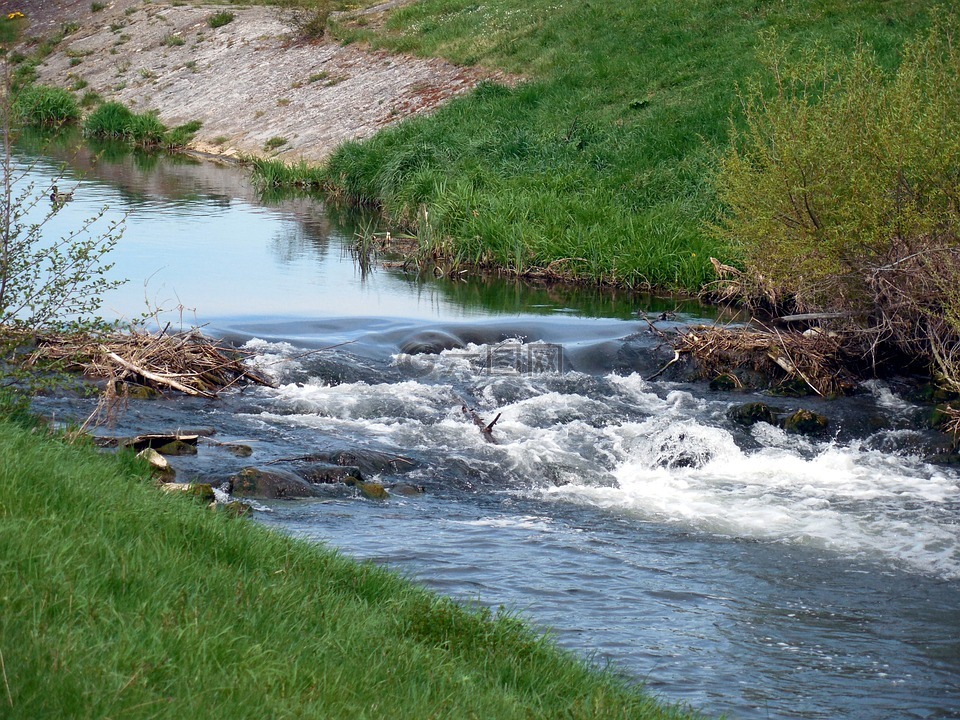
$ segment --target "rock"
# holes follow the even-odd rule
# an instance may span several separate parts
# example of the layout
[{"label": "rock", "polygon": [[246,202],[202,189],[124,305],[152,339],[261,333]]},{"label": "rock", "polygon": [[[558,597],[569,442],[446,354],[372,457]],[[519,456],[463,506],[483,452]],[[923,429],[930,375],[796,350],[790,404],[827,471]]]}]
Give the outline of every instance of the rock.
[{"label": "rock", "polygon": [[417,331],[410,337],[400,343],[400,352],[410,355],[421,354],[438,354],[445,350],[454,349],[463,349],[465,345],[462,340],[449,333],[436,330]]},{"label": "rock", "polygon": [[157,389],[143,385],[126,383],[122,388],[118,389],[117,393],[130,399],[141,400],[148,400],[162,397],[162,393]]},{"label": "rock", "polygon": [[230,493],[236,497],[242,497],[268,499],[314,497],[320,495],[310,483],[294,473],[288,471],[247,467],[229,479]]},{"label": "rock", "polygon": [[728,410],[727,415],[729,419],[738,424],[745,426],[750,426],[758,422],[765,422],[769,424],[774,424],[774,415],[772,410],[769,406],[762,402],[754,402],[732,407]]},{"label": "rock", "polygon": [[299,474],[311,483],[322,484],[346,483],[346,479],[362,480],[361,470],[356,466],[327,463],[314,463],[309,465],[298,467]]},{"label": "rock", "polygon": [[424,493],[424,488],[406,483],[397,483],[387,487],[391,495],[396,495],[406,497],[411,497],[420,495]]},{"label": "rock", "polygon": [[709,386],[710,390],[717,391],[732,391],[742,388],[742,383],[738,380],[736,376],[730,373],[722,373],[709,382]]},{"label": "rock", "polygon": [[814,434],[823,431],[828,425],[828,421],[826,417],[805,409],[800,409],[788,416],[783,421],[783,428],[787,433],[802,434]]},{"label": "rock", "polygon": [[183,494],[197,499],[204,502],[211,502],[216,498],[212,486],[207,483],[167,483],[160,486],[165,492]]},{"label": "rock", "polygon": [[356,485],[362,495],[366,498],[380,500],[388,498],[388,493],[382,484],[371,482],[357,482]]},{"label": "rock", "polygon": [[191,443],[181,439],[175,439],[156,448],[157,452],[163,455],[179,456],[190,455],[196,455],[198,452],[195,442]]},{"label": "rock", "polygon": [[175,471],[171,466],[168,460],[155,450],[151,448],[147,448],[138,453],[139,457],[147,461],[150,465],[154,475],[160,482],[165,483],[173,482],[175,475]]},{"label": "rock", "polygon": [[796,378],[792,378],[772,387],[767,391],[769,395],[777,397],[789,397],[794,398],[805,397],[813,394],[813,391],[807,383],[802,380]]},{"label": "rock", "polygon": [[225,448],[234,455],[241,458],[249,457],[253,454],[253,450],[250,446],[241,444],[224,444]]}]

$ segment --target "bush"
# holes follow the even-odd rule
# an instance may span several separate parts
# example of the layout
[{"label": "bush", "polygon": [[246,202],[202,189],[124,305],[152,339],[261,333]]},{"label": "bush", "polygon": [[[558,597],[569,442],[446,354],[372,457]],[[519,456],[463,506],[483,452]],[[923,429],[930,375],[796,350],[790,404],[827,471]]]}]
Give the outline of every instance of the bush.
[{"label": "bush", "polygon": [[746,129],[734,132],[732,147],[722,160],[716,183],[725,210],[714,232],[742,258],[753,299],[781,309],[840,312],[875,347],[890,340],[897,348],[934,360],[944,374],[960,380],[950,348],[960,347],[960,172],[960,52],[956,44],[958,16],[937,17],[928,35],[907,45],[898,71],[885,75],[863,47],[849,59],[824,58],[824,53],[807,53],[794,66],[787,66],[784,51],[774,49],[767,54],[776,90],[769,99],[758,83],[742,94]]},{"label": "bush", "polygon": [[58,126],[77,121],[80,116],[79,108],[73,95],[67,90],[40,85],[29,85],[17,91],[12,107],[14,120],[22,125],[39,127],[44,126]]},{"label": "bush", "polygon": [[207,17],[206,21],[208,26],[212,29],[218,28],[228,24],[235,19],[234,13],[227,11],[220,11]]},{"label": "bush", "polygon": [[282,20],[293,28],[297,35],[303,40],[318,40],[324,38],[328,19],[332,11],[331,3],[327,0],[278,0]]}]

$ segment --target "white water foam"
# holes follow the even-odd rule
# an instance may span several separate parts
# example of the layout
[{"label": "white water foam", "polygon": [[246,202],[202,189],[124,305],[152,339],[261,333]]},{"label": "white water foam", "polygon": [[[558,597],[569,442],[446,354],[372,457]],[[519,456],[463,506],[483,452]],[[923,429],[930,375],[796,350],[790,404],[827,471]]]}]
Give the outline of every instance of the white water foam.
[{"label": "white water foam", "polygon": [[[906,457],[856,444],[842,445],[789,434],[761,422],[750,431],[758,449],[740,448],[724,417],[725,406],[661,384],[654,386],[636,375],[586,379],[580,384],[574,376],[501,377],[476,374],[472,359],[485,348],[472,346],[465,351],[449,351],[423,362],[430,376],[396,383],[324,385],[317,381],[284,385],[273,392],[276,408],[261,415],[266,422],[321,429],[345,436],[364,437],[397,448],[423,451],[429,464],[455,454],[484,478],[485,485],[556,501],[588,504],[726,536],[805,545],[842,556],[872,560],[949,579],[960,578],[960,491],[955,473]],[[488,444],[460,409],[463,379],[487,420],[501,412],[495,431],[497,444]],[[878,386],[880,400],[899,409],[900,399]],[[593,397],[576,393],[577,387],[594,387],[601,383],[603,392]]]}]

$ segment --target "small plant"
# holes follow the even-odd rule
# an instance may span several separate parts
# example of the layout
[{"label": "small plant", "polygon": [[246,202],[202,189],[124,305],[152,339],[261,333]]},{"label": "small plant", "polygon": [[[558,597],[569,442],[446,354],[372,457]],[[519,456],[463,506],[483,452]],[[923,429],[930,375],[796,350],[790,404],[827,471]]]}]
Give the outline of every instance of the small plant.
[{"label": "small plant", "polygon": [[70,58],[69,62],[69,66],[71,67],[75,67],[80,64],[81,64],[82,60],[82,59],[78,57],[73,57],[75,58]]},{"label": "small plant", "polygon": [[185,44],[185,40],[181,36],[174,34],[168,34],[163,40],[163,44],[169,47],[174,47],[181,46]]},{"label": "small plant", "polygon": [[139,72],[140,76],[145,79],[154,79],[157,77],[156,73],[146,68],[141,68]]},{"label": "small plant", "polygon": [[111,23],[109,27],[112,33],[117,34],[125,27],[125,23]]},{"label": "small plant", "polygon": [[107,7],[105,3],[95,1],[91,3],[91,11],[95,13],[103,10]]},{"label": "small plant", "polygon": [[207,17],[206,22],[211,29],[215,29],[228,24],[235,19],[234,13],[227,11],[220,11]]},{"label": "small plant", "polygon": [[202,122],[198,120],[194,120],[176,127],[166,133],[163,143],[167,148],[173,149],[185,147],[193,138],[196,133],[202,126]]},{"label": "small plant", "polygon": [[274,136],[265,142],[263,147],[265,151],[271,151],[276,149],[282,146],[287,144],[287,139],[283,137],[279,136]]},{"label": "small plant", "polygon": [[197,63],[195,60],[191,60],[184,63],[183,67],[193,72],[197,72]]},{"label": "small plant", "polygon": [[73,96],[67,90],[40,85],[31,85],[20,90],[15,96],[12,107],[13,116],[16,121],[24,125],[35,126],[58,126],[77,121],[80,116],[79,108]]},{"label": "small plant", "polygon": [[92,91],[88,91],[81,96],[80,105],[85,108],[89,108],[99,104],[102,100],[102,97],[97,93]]},{"label": "small plant", "polygon": [[290,105],[291,101],[289,98],[281,98],[277,100],[277,105],[281,107],[285,107]]},{"label": "small plant", "polygon": [[322,71],[317,73],[311,74],[308,78],[308,83],[313,83],[326,80],[330,77],[330,73],[326,71]]},{"label": "small plant", "polygon": [[222,135],[216,137],[212,139],[213,144],[220,146],[226,145],[229,141],[229,137]]},{"label": "small plant", "polygon": [[69,88],[73,91],[78,91],[86,88],[89,84],[87,80],[82,78],[76,78]]}]

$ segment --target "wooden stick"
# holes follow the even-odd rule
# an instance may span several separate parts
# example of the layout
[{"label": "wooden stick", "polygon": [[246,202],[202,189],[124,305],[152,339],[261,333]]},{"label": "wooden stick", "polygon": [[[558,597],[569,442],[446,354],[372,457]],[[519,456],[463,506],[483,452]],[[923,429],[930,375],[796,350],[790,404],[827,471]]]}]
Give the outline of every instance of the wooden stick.
[{"label": "wooden stick", "polygon": [[127,361],[115,353],[107,351],[106,347],[100,346],[106,355],[120,365],[125,368],[155,382],[168,386],[190,395],[211,398],[216,396],[210,393],[192,388],[174,380],[151,372]]}]

